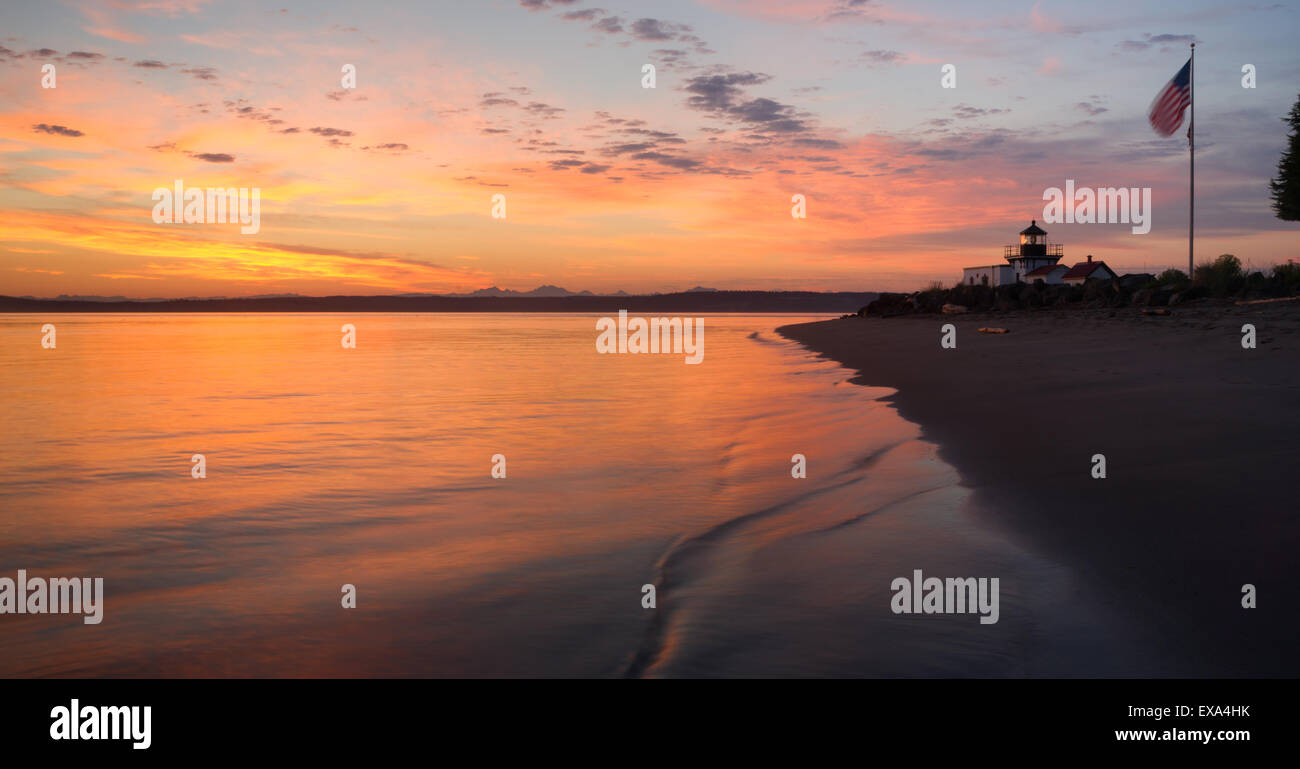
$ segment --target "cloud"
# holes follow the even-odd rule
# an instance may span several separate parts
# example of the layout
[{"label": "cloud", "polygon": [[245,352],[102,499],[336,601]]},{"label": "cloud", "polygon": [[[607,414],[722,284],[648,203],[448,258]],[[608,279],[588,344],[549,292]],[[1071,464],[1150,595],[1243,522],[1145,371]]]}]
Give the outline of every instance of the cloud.
[{"label": "cloud", "polygon": [[825,139],[796,138],[793,142],[795,145],[825,149],[837,149],[843,146],[840,142],[833,140]]},{"label": "cloud", "polygon": [[650,41],[664,41],[674,39],[676,35],[675,24],[650,18],[641,18],[631,24],[631,34],[638,39]]},{"label": "cloud", "polygon": [[284,120],[276,117],[275,113],[283,111],[279,107],[259,108],[248,103],[246,99],[240,99],[236,101],[224,100],[223,104],[228,112],[233,113],[237,118],[260,121],[269,126],[283,125]]},{"label": "cloud", "polygon": [[83,30],[91,34],[120,42],[133,43],[143,43],[147,40],[142,36],[123,30],[107,27],[92,28],[87,27]]},{"label": "cloud", "polygon": [[200,160],[211,163],[231,163],[235,161],[235,156],[227,153],[201,153],[187,152],[186,154],[191,157]]},{"label": "cloud", "polygon": [[658,64],[664,67],[671,67],[688,62],[688,52],[682,49],[656,49],[650,52],[655,57]]},{"label": "cloud", "polygon": [[765,97],[760,97],[729,108],[728,113],[743,122],[759,126],[766,130],[788,133],[801,132],[809,129],[807,124],[797,117],[794,108]]},{"label": "cloud", "polygon": [[325,97],[333,101],[343,101],[349,99],[356,101],[367,101],[368,97],[359,93],[351,89],[338,89],[332,91],[326,92]]},{"label": "cloud", "polygon": [[[640,18],[630,22],[599,8],[588,8],[564,12],[560,17],[565,20],[589,22],[592,30],[608,35],[625,33],[633,40],[644,42],[661,42],[676,41],[692,48],[696,53],[707,54],[713,53],[705,41],[693,33],[691,25],[653,18]],[[653,52],[663,58],[663,63],[669,65],[682,63],[688,52],[683,49],[661,49]],[[538,2],[520,1],[531,10],[540,10],[547,7],[545,0]]]},{"label": "cloud", "polygon": [[354,133],[348,130],[326,127],[314,127],[309,129],[309,132],[324,137],[352,137]]},{"label": "cloud", "polygon": [[964,104],[958,104],[951,109],[957,119],[970,119],[1007,113],[1011,110],[1000,108],[979,108]]},{"label": "cloud", "polygon": [[688,158],[668,155],[660,152],[644,152],[633,155],[633,159],[654,161],[663,165],[683,170],[690,170],[699,166],[699,162]]},{"label": "cloud", "polygon": [[1101,106],[1097,102],[1096,97],[1091,97],[1091,100],[1087,102],[1080,102],[1075,105],[1076,109],[1082,111],[1091,116],[1095,116],[1107,112],[1108,108]]},{"label": "cloud", "polygon": [[[196,66],[179,69],[182,73],[190,75],[198,80],[211,81],[218,79],[218,69],[208,66]],[[167,69],[174,66],[183,68],[184,64],[168,64],[156,59],[145,59],[135,61],[131,66],[135,68],[152,69]]]},{"label": "cloud", "polygon": [[33,125],[33,131],[54,135],[73,137],[80,137],[85,134],[78,130],[68,128],[61,125],[54,125],[42,123]]},{"label": "cloud", "polygon": [[1064,26],[1060,23],[1050,19],[1040,11],[1039,4],[1036,3],[1032,8],[1030,14],[1030,27],[1036,32],[1043,34],[1058,34],[1065,31]]},{"label": "cloud", "polygon": [[654,149],[658,146],[652,142],[639,142],[635,143],[624,143],[609,145],[602,149],[601,153],[607,156],[614,156],[637,152],[642,152]]},{"label": "cloud", "polygon": [[551,106],[544,103],[536,102],[532,102],[523,108],[523,109],[533,115],[546,118],[557,118],[566,110],[563,108]]},{"label": "cloud", "polygon": [[113,15],[109,10],[90,3],[84,3],[80,8],[90,22],[90,26],[83,27],[82,30],[92,35],[102,37],[120,42],[135,43],[144,43],[146,39],[142,36],[117,27],[114,23]]},{"label": "cloud", "polygon": [[194,14],[200,12],[201,8],[209,0],[116,0],[111,4],[116,8],[128,13],[141,13],[153,16],[164,16],[170,18],[176,18],[185,13]]},{"label": "cloud", "polygon": [[519,101],[506,97],[502,92],[489,92],[483,94],[480,103],[480,107],[505,106],[519,106]]},{"label": "cloud", "polygon": [[214,67],[202,66],[180,70],[185,74],[189,74],[200,80],[217,80],[217,71]]},{"label": "cloud", "polygon": [[1162,51],[1168,51],[1174,44],[1185,45],[1198,41],[1194,35],[1160,34],[1153,35],[1148,33],[1143,35],[1143,40],[1125,40],[1116,44],[1117,49],[1127,52],[1142,52],[1158,46]]},{"label": "cloud", "polygon": [[[488,92],[483,94],[479,104],[480,108],[501,107],[518,107],[531,116],[547,119],[554,119],[559,117],[566,111],[563,107],[558,107],[541,102],[533,101],[523,105],[515,99],[507,97],[503,92]],[[531,93],[531,89],[523,87],[513,87],[509,90],[522,94]]]},{"label": "cloud", "polygon": [[770,76],[758,73],[745,72],[727,74],[696,76],[687,81],[686,91],[692,94],[688,99],[688,106],[702,111],[719,111],[731,108],[736,100],[744,95],[743,87],[762,84],[770,80]]},{"label": "cloud", "polygon": [[610,34],[615,34],[623,31],[622,22],[620,18],[612,16],[607,16],[592,24],[593,29]]},{"label": "cloud", "polygon": [[770,76],[760,73],[744,72],[698,76],[688,79],[684,90],[691,94],[687,101],[688,107],[702,111],[761,130],[779,133],[798,133],[811,130],[806,113],[801,113],[793,107],[765,97],[747,99],[744,87],[762,84],[770,80]]},{"label": "cloud", "polygon": [[538,11],[547,10],[553,7],[565,5],[572,5],[577,0],[520,0],[520,5],[530,11]]},{"label": "cloud", "polygon": [[860,58],[864,59],[873,64],[882,64],[899,63],[906,60],[906,56],[902,53],[897,51],[880,49],[867,51],[860,54]]}]

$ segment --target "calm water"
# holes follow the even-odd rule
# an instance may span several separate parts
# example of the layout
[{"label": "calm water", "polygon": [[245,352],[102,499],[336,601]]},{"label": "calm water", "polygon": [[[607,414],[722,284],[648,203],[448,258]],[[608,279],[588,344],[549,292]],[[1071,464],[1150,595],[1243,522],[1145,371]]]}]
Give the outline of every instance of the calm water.
[{"label": "calm water", "polygon": [[[1096,632],[1097,619],[1050,608],[1077,589],[1069,575],[974,524],[958,477],[873,390],[848,383],[849,372],[778,337],[772,329],[801,318],[707,316],[703,365],[685,365],[681,355],[597,355],[593,315],[176,314],[158,315],[0,316],[0,389],[4,397],[0,443],[0,575],[104,577],[106,598],[102,625],[84,625],[78,615],[0,615],[0,676],[475,676],[1012,675],[1059,671]],[[976,616],[908,617],[889,612],[890,581],[918,567],[931,576],[1001,576],[1001,622],[981,627]],[[42,350],[40,326],[57,324],[57,350]],[[340,347],[342,323],[357,325],[358,349]],[[656,610],[641,608],[642,584],[659,585]],[[808,479],[790,477],[793,453],[807,455]],[[340,587],[356,585],[358,608],[340,608]],[[492,454],[505,454],[508,478],[491,478]],[[206,455],[207,478],[189,475],[194,453]]]}]

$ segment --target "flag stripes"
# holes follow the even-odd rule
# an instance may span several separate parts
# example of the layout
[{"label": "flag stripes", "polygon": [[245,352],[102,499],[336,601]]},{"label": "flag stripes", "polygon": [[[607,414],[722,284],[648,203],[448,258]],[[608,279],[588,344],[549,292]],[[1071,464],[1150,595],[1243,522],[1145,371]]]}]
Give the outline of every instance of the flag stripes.
[{"label": "flag stripes", "polygon": [[1156,132],[1163,136],[1171,136],[1182,123],[1185,109],[1191,104],[1190,75],[1191,62],[1186,63],[1153,100],[1149,114],[1149,121]]}]

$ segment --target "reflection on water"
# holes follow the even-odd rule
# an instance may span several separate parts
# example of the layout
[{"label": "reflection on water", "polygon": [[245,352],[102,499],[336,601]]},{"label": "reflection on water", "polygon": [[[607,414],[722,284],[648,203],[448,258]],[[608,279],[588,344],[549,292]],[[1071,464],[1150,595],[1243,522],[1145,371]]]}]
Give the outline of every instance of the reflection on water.
[{"label": "reflection on water", "polygon": [[[963,511],[970,495],[914,428],[877,399],[886,392],[850,385],[847,371],[774,335],[791,317],[708,316],[704,363],[690,367],[677,355],[597,355],[593,315],[178,314],[158,315],[0,316],[0,385],[5,401],[0,457],[0,575],[104,577],[104,623],[90,627],[74,616],[0,616],[0,675],[166,676],[993,675],[1033,672],[1043,634],[1035,591],[1059,596],[1065,575],[974,526]],[[1001,576],[1002,622],[980,627],[976,617],[901,617],[889,613],[889,582],[917,567],[940,576]],[[57,350],[40,348],[40,325],[57,323]],[[357,586],[358,609],[339,607],[343,584]],[[808,479],[790,477],[794,453],[807,455]],[[645,583],[658,584],[657,610],[640,606]],[[344,322],[357,325],[357,349],[339,345]],[[191,455],[206,456],[207,478],[191,479]],[[490,477],[493,454],[505,454],[508,478]]]}]

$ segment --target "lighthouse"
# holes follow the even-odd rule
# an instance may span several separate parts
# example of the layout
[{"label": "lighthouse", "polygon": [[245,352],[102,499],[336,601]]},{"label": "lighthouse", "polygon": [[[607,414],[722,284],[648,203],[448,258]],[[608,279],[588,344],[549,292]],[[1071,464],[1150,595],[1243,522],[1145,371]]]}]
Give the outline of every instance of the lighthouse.
[{"label": "lighthouse", "polygon": [[1047,243],[1047,232],[1037,225],[1036,220],[1031,220],[1030,225],[1019,233],[1019,243],[1005,246],[1003,256],[1006,263],[964,268],[962,282],[968,285],[996,286],[1019,282],[1032,282],[1040,279],[1050,283],[1059,283],[1066,267],[1057,265],[1063,255],[1062,244]]}]

